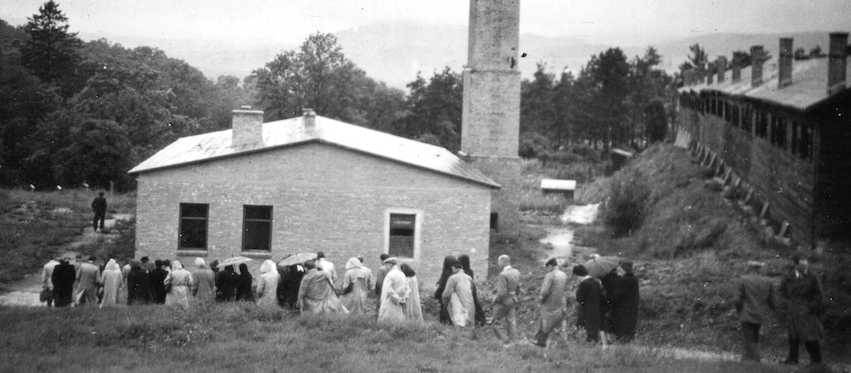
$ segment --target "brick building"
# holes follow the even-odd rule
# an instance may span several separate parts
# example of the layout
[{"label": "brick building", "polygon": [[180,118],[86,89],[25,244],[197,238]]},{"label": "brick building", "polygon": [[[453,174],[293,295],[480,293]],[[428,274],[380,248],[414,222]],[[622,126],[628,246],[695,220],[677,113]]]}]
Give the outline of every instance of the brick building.
[{"label": "brick building", "polygon": [[279,260],[291,253],[324,251],[329,260],[337,264],[338,278],[342,279],[344,263],[352,256],[364,255],[368,266],[374,269],[379,265],[378,256],[386,252],[413,264],[423,286],[433,286],[439,276],[444,255],[468,254],[477,274],[487,275],[491,194],[499,185],[480,171],[444,149],[318,116],[307,110],[303,117],[262,124],[263,111],[237,110],[234,114],[233,129],[181,138],[131,170],[138,177],[136,255],[157,258],[183,258],[189,265],[194,257],[204,257],[209,261],[240,255],[256,258],[252,265],[254,274],[263,259]]},{"label": "brick building", "polygon": [[753,65],[740,69],[738,61],[732,61],[732,67],[728,70],[726,58],[721,57],[713,63],[684,72],[685,85],[679,89],[678,137],[690,138],[694,149],[707,164],[712,163],[729,184],[740,189],[745,200],[777,225],[775,233],[788,237],[800,244],[811,245],[822,239],[846,239],[851,231],[851,157],[851,91],[846,78],[849,68],[847,63],[848,33],[831,33],[829,54],[824,58],[793,60],[793,39],[780,39],[780,53],[774,64],[764,62],[762,45],[751,47]]}]

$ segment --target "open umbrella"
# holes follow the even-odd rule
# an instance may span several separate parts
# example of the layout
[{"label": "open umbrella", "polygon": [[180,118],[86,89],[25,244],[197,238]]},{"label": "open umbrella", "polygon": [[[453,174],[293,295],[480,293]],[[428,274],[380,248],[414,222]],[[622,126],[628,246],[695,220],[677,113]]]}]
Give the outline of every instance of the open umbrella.
[{"label": "open umbrella", "polygon": [[308,261],[316,259],[316,253],[296,253],[288,256],[281,260],[278,264],[279,267],[285,267],[297,264],[302,264]]},{"label": "open umbrella", "polygon": [[229,258],[228,258],[221,261],[218,263],[217,268],[221,269],[227,266],[232,265],[236,265],[253,261],[253,259],[241,256],[237,256]]},{"label": "open umbrella", "polygon": [[611,256],[599,256],[591,259],[584,263],[584,267],[588,270],[590,276],[594,277],[601,278],[619,266],[620,258]]}]

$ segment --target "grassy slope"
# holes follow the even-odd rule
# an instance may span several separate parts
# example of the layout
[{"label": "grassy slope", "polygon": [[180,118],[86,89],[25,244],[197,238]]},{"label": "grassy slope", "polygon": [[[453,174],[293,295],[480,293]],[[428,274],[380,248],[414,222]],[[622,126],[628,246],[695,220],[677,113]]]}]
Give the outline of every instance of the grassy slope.
[{"label": "grassy slope", "polygon": [[230,304],[194,308],[188,311],[163,306],[125,307],[101,310],[89,309],[0,309],[0,349],[5,357],[0,362],[0,371],[56,371],[71,372],[104,371],[170,371],[193,372],[228,371],[302,372],[535,372],[540,371],[605,372],[780,372],[780,367],[733,363],[715,363],[662,359],[652,352],[626,348],[606,350],[575,344],[568,349],[556,349],[551,356],[543,359],[541,349],[527,345],[504,349],[488,330],[458,330],[438,324],[391,326],[378,324],[371,319],[333,316],[292,316],[279,309],[265,309],[246,304]]},{"label": "grassy slope", "polygon": [[[0,190],[0,252],[6,264],[0,268],[0,284],[21,279],[26,275],[34,273],[52,257],[63,252],[83,233],[84,228],[90,226],[92,216],[90,204],[96,195],[94,191],[71,190],[60,193],[30,192],[18,190]],[[85,255],[113,256],[122,259],[133,255],[133,226],[117,226],[122,234],[114,241],[98,240],[94,243],[76,248],[77,251]],[[131,195],[117,195],[110,198],[110,208],[107,215],[117,212],[131,212],[135,210],[135,198]]]},{"label": "grassy slope", "polygon": [[[652,193],[642,228],[629,237],[612,238],[602,223],[580,229],[577,235],[584,245],[598,248],[601,253],[637,259],[637,272],[641,282],[642,299],[640,329],[640,341],[651,345],[668,344],[734,351],[739,349],[738,325],[735,312],[730,301],[734,293],[733,279],[743,274],[747,260],[759,260],[767,263],[766,274],[778,284],[789,263],[790,249],[765,244],[759,237],[760,227],[749,220],[749,216],[706,185],[707,171],[693,161],[687,151],[667,145],[657,145],[646,150],[627,166],[641,170],[652,184]],[[826,292],[832,300],[826,321],[828,332],[828,350],[834,352],[830,358],[845,358],[848,341],[851,280],[847,273],[848,255],[828,253],[823,256],[812,255],[813,268],[824,275]],[[785,355],[786,339],[782,312],[777,312],[774,323],[763,326],[763,344],[767,346],[767,353]],[[604,200],[609,179],[601,179],[577,197],[590,203]]]}]

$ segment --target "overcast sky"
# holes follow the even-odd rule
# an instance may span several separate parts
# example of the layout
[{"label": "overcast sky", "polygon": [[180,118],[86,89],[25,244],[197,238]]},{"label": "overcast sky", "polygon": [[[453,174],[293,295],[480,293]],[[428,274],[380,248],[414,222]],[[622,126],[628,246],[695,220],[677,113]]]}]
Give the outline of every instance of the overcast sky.
[{"label": "overcast sky", "polygon": [[[436,24],[467,25],[469,1],[463,0],[215,0],[59,0],[59,5],[68,17],[72,31],[79,32],[83,39],[105,36],[111,40],[118,36],[179,39],[185,38],[244,42],[253,39],[298,44],[315,31],[334,32],[379,22],[402,20]],[[550,36],[581,36],[592,42],[610,43],[614,39],[640,42],[644,39],[681,38],[691,35],[720,32],[847,31],[851,28],[851,0],[527,0],[521,0],[521,32]],[[0,18],[14,25],[22,25],[45,0],[1,0],[0,5]]]}]

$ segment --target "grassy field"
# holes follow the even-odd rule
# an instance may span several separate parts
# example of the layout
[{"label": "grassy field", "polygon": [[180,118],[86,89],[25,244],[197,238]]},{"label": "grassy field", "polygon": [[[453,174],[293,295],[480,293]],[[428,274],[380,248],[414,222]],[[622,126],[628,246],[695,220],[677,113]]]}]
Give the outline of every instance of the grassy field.
[{"label": "grassy field", "polygon": [[[68,190],[60,192],[33,192],[18,190],[0,190],[0,254],[5,260],[6,265],[0,267],[0,284],[21,279],[26,275],[34,273],[50,259],[68,249],[70,244],[79,238],[85,227],[89,227],[92,221],[91,202],[97,195],[95,191],[81,190]],[[120,233],[117,240],[100,239],[75,249],[85,255],[114,256],[126,257],[133,254],[133,226],[123,225],[116,228]],[[114,213],[131,213],[135,211],[135,195],[107,195],[109,203],[108,218]]]},{"label": "grassy field", "polygon": [[250,304],[228,304],[194,308],[188,311],[162,306],[125,307],[106,309],[0,309],[0,345],[4,358],[0,362],[1,372],[59,371],[66,372],[114,371],[141,372],[172,371],[191,372],[232,371],[257,372],[529,372],[552,371],[588,372],[785,372],[778,366],[665,359],[653,351],[624,347],[605,350],[574,341],[568,346],[555,347],[545,359],[542,349],[529,345],[518,345],[505,349],[488,329],[458,330],[435,323],[395,326],[378,324],[370,318],[352,318],[340,316],[294,316],[279,309],[263,309]]}]

